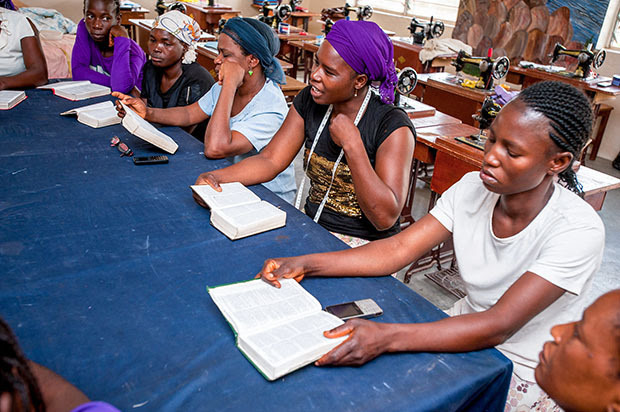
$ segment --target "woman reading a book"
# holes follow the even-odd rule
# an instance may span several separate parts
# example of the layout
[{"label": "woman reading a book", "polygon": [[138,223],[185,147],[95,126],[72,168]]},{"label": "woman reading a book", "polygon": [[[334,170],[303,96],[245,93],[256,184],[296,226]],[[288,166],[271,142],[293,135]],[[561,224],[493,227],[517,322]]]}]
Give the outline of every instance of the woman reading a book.
[{"label": "woman reading a book", "polygon": [[[188,106],[163,109],[147,107],[142,100],[117,93],[112,93],[146,120],[164,124],[184,127],[209,119],[204,139],[204,155],[209,158],[230,158],[234,163],[260,152],[271,139],[282,123],[288,109],[284,96],[279,86],[285,82],[285,76],[275,55],[279,50],[279,40],[269,26],[255,19],[247,18],[232,18],[227,21],[218,40],[218,55],[215,60],[218,82],[199,101]],[[292,163],[288,165],[265,181],[265,186],[285,200],[292,203],[296,188]],[[119,109],[121,117],[123,112]]]},{"label": "woman reading a book", "polygon": [[[214,80],[210,73],[196,62],[196,44],[200,37],[201,29],[194,19],[174,9],[162,15],[157,18],[149,36],[148,49],[151,58],[145,65],[143,71],[142,89],[140,97],[145,100],[148,107],[161,108],[188,106],[198,101],[214,85]],[[207,121],[205,120],[197,125],[193,125],[185,130],[202,141],[204,137]]]},{"label": "woman reading a book", "polygon": [[[48,82],[47,66],[38,35],[38,31],[28,18],[16,11],[0,7],[0,90],[11,89],[22,89],[42,85]],[[2,6],[12,6],[12,3],[6,3]]]},{"label": "woman reading a book", "polygon": [[119,0],[84,0],[84,18],[79,22],[71,61],[73,80],[88,80],[94,83],[109,87],[114,91],[128,93],[135,89],[134,93],[138,93],[137,89],[141,87],[142,77],[142,70],[146,60],[145,54],[137,43],[129,38],[127,31],[121,24],[120,5]]},{"label": "woman reading a book", "polygon": [[[590,135],[592,126],[592,112],[589,100],[573,86],[559,82],[540,82],[522,91],[518,97],[503,108],[490,128],[481,171],[469,173],[444,193],[430,213],[399,234],[358,248],[337,252],[267,260],[259,276],[277,286],[279,277],[300,279],[304,276],[379,276],[394,273],[452,236],[455,253],[467,296],[456,302],[449,312],[452,317],[429,323],[407,324],[392,324],[355,320],[325,333],[327,337],[349,336],[348,340],[318,360],[317,365],[363,364],[383,353],[409,351],[464,352],[497,346],[514,363],[513,388],[529,393],[525,399],[542,395],[533,378],[539,352],[553,325],[577,320],[584,309],[584,296],[601,261],[604,244],[604,227],[595,210],[576,194],[580,189],[571,165]],[[558,176],[571,190],[555,182]]]},{"label": "woman reading a book", "polygon": [[[414,143],[414,128],[405,112],[392,105],[397,78],[393,61],[393,48],[389,39],[374,22],[340,20],[336,22],[317,52],[310,80],[311,86],[304,89],[296,97],[284,123],[271,142],[258,154],[232,166],[200,175],[195,184],[208,184],[217,189],[222,182],[239,181],[246,185],[266,182],[290,165],[300,148],[305,147],[305,168],[311,184],[304,211],[313,219],[352,246],[368,240],[388,237],[399,231],[399,218],[407,193]],[[379,83],[380,97],[370,90],[370,81]],[[296,204],[300,204],[303,191],[300,187]]]}]

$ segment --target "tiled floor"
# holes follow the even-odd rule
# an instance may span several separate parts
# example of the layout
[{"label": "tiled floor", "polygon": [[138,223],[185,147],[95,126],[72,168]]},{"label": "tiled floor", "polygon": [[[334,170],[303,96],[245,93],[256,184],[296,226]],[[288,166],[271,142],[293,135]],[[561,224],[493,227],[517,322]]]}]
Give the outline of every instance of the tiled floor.
[{"label": "tiled floor", "polygon": [[[600,269],[594,278],[592,287],[588,294],[589,301],[593,301],[599,296],[609,290],[620,288],[620,188],[607,193],[603,208],[599,213],[605,225],[606,231],[606,243],[603,260]],[[423,273],[418,273],[412,277],[408,285],[412,289],[442,309],[448,308],[458,299],[425,277]],[[413,215],[417,218],[421,217],[426,213],[430,192],[429,186],[419,180],[416,190]],[[599,158],[595,161],[588,161],[587,166],[616,177],[620,178],[620,172],[612,167],[611,161]],[[298,186],[304,173],[302,166],[302,157],[301,152],[294,161]],[[397,278],[402,281],[405,269],[398,272]],[[306,181],[305,190],[307,192],[308,183]]]}]

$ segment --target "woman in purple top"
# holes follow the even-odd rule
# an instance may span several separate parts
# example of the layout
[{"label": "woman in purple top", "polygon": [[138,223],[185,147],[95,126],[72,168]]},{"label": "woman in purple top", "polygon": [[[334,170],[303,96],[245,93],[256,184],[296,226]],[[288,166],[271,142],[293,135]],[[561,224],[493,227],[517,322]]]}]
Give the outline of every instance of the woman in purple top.
[{"label": "woman in purple top", "polygon": [[146,61],[145,54],[138,44],[129,38],[126,29],[120,25],[120,5],[119,0],[85,0],[84,7],[84,19],[80,21],[78,25],[76,39],[72,54],[72,75],[74,80],[86,80],[109,87],[114,91],[129,93],[136,88],[140,89],[142,80],[142,68]]}]

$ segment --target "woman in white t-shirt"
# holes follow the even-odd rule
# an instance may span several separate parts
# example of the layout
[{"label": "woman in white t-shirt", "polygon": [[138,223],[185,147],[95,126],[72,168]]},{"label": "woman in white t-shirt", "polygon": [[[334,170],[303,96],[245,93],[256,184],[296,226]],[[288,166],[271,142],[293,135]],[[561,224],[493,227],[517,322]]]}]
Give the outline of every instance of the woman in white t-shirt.
[{"label": "woman in white t-shirt", "polygon": [[[549,339],[552,325],[578,320],[584,308],[583,295],[600,264],[604,245],[604,226],[595,211],[575,193],[581,191],[571,166],[592,131],[592,112],[589,100],[574,87],[561,82],[540,82],[526,89],[512,102],[503,108],[491,126],[481,172],[468,174],[444,193],[433,210],[405,231],[390,238],[378,240],[360,248],[337,252],[267,260],[260,274],[263,279],[277,286],[279,277],[300,279],[304,276],[375,276],[391,274],[418,258],[435,246],[453,236],[455,252],[467,295],[450,310],[451,317],[435,322],[415,324],[386,324],[357,319],[325,333],[328,338],[349,335],[349,339],[317,361],[317,365],[362,364],[385,352],[414,351],[459,352],[476,350],[495,346],[514,362],[514,370],[511,395],[520,398],[521,402],[509,398],[508,411],[523,405],[532,407],[541,395],[533,374],[543,342]],[[556,183],[558,176],[571,190]]]},{"label": "woman in white t-shirt", "polygon": [[46,84],[48,80],[46,63],[36,28],[27,17],[15,11],[0,7],[0,90],[9,89],[21,89]]}]

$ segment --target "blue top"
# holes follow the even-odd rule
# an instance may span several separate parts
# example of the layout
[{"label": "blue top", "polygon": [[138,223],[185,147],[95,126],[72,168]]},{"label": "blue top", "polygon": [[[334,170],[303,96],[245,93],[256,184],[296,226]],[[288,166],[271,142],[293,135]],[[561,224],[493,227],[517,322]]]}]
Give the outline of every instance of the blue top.
[{"label": "blue top", "polygon": [[[254,149],[247,153],[229,158],[234,164],[245,158],[256,154],[266,146],[281,126],[288,112],[288,107],[283,94],[278,85],[269,79],[267,79],[264,86],[254,98],[235,116],[230,118],[230,125],[231,131],[236,131],[242,134],[253,145]],[[292,204],[294,200],[296,189],[295,176],[292,162],[287,168],[272,180],[263,185],[288,202]],[[212,115],[221,91],[221,85],[216,83],[198,102],[201,108],[208,116]]]}]

